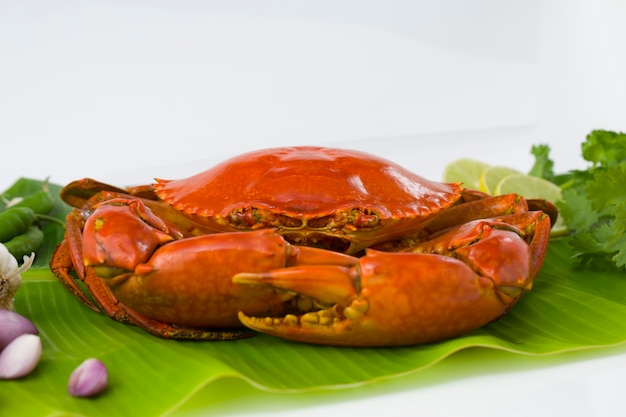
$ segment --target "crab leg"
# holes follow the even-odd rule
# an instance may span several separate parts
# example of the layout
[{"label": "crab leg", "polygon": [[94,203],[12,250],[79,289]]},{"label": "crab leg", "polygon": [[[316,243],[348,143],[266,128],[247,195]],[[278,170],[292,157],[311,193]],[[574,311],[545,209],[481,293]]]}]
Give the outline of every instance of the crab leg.
[{"label": "crab leg", "polygon": [[[140,197],[144,199],[156,200],[153,187],[150,185],[142,185],[125,189],[108,184],[89,178],[85,178],[71,182],[61,190],[60,196],[63,201],[74,207],[81,208],[85,207],[89,208],[93,203],[94,199],[102,201],[105,200],[107,195],[127,196]],[[97,197],[100,193],[103,197]]]},{"label": "crab leg", "polygon": [[468,191],[465,192],[471,196],[469,201],[451,207],[437,216],[428,225],[426,229],[432,233],[475,220],[517,213],[524,213],[528,212],[528,206],[526,201],[522,196],[515,194],[508,194],[495,196],[491,197],[487,195],[481,199],[477,199],[477,196]]},{"label": "crab leg", "polygon": [[100,311],[100,308],[94,304],[90,298],[86,296],[81,288],[76,283],[71,274],[72,270],[80,277],[86,277],[85,268],[82,259],[81,233],[83,224],[83,220],[78,210],[73,210],[66,216],[66,231],[64,241],[60,243],[54,252],[51,264],[51,270],[63,285],[79,300],[94,311]]}]

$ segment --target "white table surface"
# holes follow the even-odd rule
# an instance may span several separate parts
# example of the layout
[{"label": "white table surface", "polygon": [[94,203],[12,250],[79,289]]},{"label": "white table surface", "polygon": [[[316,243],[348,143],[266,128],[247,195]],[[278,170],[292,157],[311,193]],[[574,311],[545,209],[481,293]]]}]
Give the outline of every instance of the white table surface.
[{"label": "white table surface", "polygon": [[[0,1],[0,139],[0,190],[22,175],[60,183],[89,176],[123,185],[148,182],[154,177],[175,178],[192,174],[228,156],[262,147],[311,144],[356,148],[392,159],[431,179],[439,179],[445,163],[459,157],[472,157],[525,170],[532,165],[531,144],[549,143],[557,172],[582,166],[579,145],[592,128],[626,131],[626,26],[626,2],[618,0],[584,1],[373,1],[203,1],[199,0],[21,1]],[[443,416],[626,416],[623,388],[626,384],[626,348],[618,347],[545,358],[515,359],[502,352],[461,352],[437,365],[438,369],[339,393],[320,393],[317,403],[291,395],[279,403],[269,394],[253,392],[235,404],[225,404],[220,414],[306,416],[393,412],[398,415]]]}]

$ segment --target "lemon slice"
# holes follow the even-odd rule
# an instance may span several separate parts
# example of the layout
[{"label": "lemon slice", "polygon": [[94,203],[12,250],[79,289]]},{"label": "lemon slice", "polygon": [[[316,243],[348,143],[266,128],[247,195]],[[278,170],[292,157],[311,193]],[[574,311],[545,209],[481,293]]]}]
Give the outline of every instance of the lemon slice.
[{"label": "lemon slice", "polygon": [[[554,203],[562,199],[561,188],[555,184],[542,178],[523,174],[513,174],[503,177],[493,190],[495,195],[503,194],[516,193],[521,195],[526,198],[544,199]],[[557,236],[562,235],[568,230],[564,222],[562,216],[559,216],[551,231],[552,236]]]},{"label": "lemon slice", "polygon": [[509,167],[501,166],[490,166],[482,171],[480,178],[479,187],[480,191],[486,192],[486,193],[494,195],[496,194],[495,189],[502,179],[508,176],[513,175],[526,175],[521,172],[515,169]]},{"label": "lemon slice", "polygon": [[520,194],[526,198],[537,198],[544,199],[555,202],[561,199],[561,190],[559,186],[549,181],[539,177],[523,174],[512,174],[504,177],[498,182],[494,189],[494,194],[502,194],[515,193]]},{"label": "lemon slice", "polygon": [[468,158],[462,158],[451,162],[444,169],[442,178],[443,182],[461,182],[465,188],[472,189],[479,189],[482,172],[490,166],[489,164],[476,160]]}]

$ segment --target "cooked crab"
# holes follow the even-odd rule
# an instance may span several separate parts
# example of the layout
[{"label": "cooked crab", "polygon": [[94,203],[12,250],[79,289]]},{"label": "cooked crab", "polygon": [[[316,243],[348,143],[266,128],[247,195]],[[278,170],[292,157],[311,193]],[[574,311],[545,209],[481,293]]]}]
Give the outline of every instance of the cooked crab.
[{"label": "cooked crab", "polygon": [[[431,182],[390,161],[357,151],[315,147],[264,149],[235,157],[192,177],[179,180],[156,180],[155,184],[125,189],[86,179],[70,183],[62,192],[63,199],[77,208],[68,216],[66,238],[58,247],[51,265],[56,276],[82,301],[120,321],[132,323],[162,337],[210,339],[237,338],[250,333],[236,328],[245,327],[288,339],[311,343],[359,346],[383,346],[425,343],[456,336],[484,325],[504,315],[530,287],[543,261],[556,211],[551,203],[527,200],[516,194],[494,197],[462,188],[461,184]],[[76,282],[83,281],[87,291]]]}]

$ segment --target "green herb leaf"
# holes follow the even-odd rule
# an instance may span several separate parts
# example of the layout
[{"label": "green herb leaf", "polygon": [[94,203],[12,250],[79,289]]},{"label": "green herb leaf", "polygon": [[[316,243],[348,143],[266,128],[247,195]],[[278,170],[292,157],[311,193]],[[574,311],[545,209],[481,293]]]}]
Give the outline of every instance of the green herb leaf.
[{"label": "green herb leaf", "polygon": [[599,165],[604,166],[611,166],[620,164],[626,162],[626,134],[603,130],[594,130],[586,137],[586,141],[582,145],[582,155],[585,160],[592,162],[595,166]]},{"label": "green herb leaf", "polygon": [[536,176],[554,182],[555,178],[555,174],[553,170],[554,164],[549,155],[550,151],[550,147],[545,144],[541,144],[532,146],[531,153],[535,158],[534,164],[529,172],[529,175]]},{"label": "green herb leaf", "polygon": [[[626,222],[626,188],[623,184],[626,180],[626,134],[594,129],[581,145],[583,158],[592,164],[588,169],[571,171],[565,175],[555,176],[552,181],[560,184],[562,191],[562,200],[556,203],[572,238],[571,242],[576,257],[582,266],[596,270],[623,270],[626,265],[626,239],[624,233]],[[566,182],[557,182],[559,178]]]},{"label": "green herb leaf", "polygon": [[555,202],[559,211],[559,215],[563,217],[567,226],[571,230],[585,230],[590,228],[597,223],[599,217],[597,212],[592,209],[591,204],[583,190],[579,187],[570,187],[562,190],[562,200]]}]

